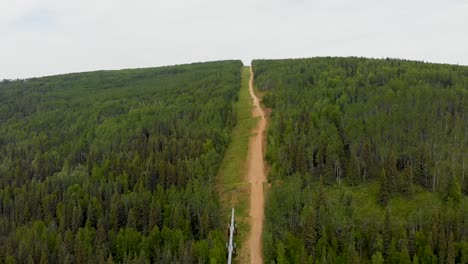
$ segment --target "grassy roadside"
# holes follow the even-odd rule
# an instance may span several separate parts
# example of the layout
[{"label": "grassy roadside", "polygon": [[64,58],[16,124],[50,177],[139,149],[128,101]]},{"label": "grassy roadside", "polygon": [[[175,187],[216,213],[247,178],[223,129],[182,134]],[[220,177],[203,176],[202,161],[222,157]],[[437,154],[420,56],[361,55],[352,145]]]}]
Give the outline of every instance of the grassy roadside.
[{"label": "grassy roadside", "polygon": [[231,208],[235,208],[236,220],[238,224],[238,232],[235,238],[239,257],[241,254],[240,250],[242,247],[241,242],[245,240],[249,230],[249,218],[248,218],[250,186],[246,180],[247,161],[249,141],[258,119],[252,117],[252,110],[253,106],[251,98],[249,94],[249,80],[250,76],[249,67],[242,67],[242,77],[241,88],[239,92],[239,99],[235,105],[238,121],[232,131],[230,144],[226,152],[218,173],[218,183],[220,196],[223,207],[223,217],[226,223],[226,229],[230,218]]}]

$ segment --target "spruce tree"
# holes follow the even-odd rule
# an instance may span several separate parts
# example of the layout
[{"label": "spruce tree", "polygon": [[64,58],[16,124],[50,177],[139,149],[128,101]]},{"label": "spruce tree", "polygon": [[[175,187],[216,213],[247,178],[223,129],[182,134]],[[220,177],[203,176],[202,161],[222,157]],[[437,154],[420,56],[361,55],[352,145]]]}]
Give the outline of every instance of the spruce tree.
[{"label": "spruce tree", "polygon": [[384,220],[382,232],[383,244],[383,254],[386,259],[389,255],[392,239],[392,232],[391,225],[390,210],[388,206],[387,206],[385,211],[385,215]]},{"label": "spruce tree", "polygon": [[402,184],[399,188],[402,193],[406,195],[411,196],[413,193],[414,192],[413,187],[413,180],[414,176],[412,168],[409,164],[407,164],[404,169],[401,175],[402,180]]},{"label": "spruce tree", "polygon": [[305,239],[305,247],[309,255],[310,255],[315,258],[315,246],[318,238],[317,229],[317,220],[314,208],[310,208],[306,218],[305,221],[304,233]]},{"label": "spruce tree", "polygon": [[450,180],[449,183],[446,197],[446,201],[452,206],[456,208],[460,205],[462,199],[462,195],[460,186],[457,177],[453,176]]},{"label": "spruce tree", "polygon": [[386,172],[383,168],[381,173],[380,180],[380,185],[379,194],[378,199],[379,197],[379,203],[383,206],[387,206],[391,196],[392,192],[391,181]]},{"label": "spruce tree", "polygon": [[390,151],[390,152],[385,160],[384,165],[385,172],[388,179],[388,188],[390,193],[392,193],[396,191],[396,185],[398,173],[396,165],[396,159],[395,155],[393,151]]},{"label": "spruce tree", "polygon": [[126,226],[128,228],[132,228],[136,229],[137,227],[136,218],[135,213],[133,208],[131,209],[130,210],[128,214]]},{"label": "spruce tree", "polygon": [[455,258],[456,256],[454,246],[454,237],[453,232],[450,232],[447,243],[447,248],[446,263],[449,264],[455,264]]}]

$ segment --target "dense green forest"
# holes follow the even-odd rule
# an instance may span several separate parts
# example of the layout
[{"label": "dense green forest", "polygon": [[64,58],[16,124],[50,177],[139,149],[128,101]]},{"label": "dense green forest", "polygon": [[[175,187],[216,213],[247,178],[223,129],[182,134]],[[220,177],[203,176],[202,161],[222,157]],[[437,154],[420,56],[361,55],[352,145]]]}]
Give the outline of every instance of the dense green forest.
[{"label": "dense green forest", "polygon": [[215,189],[215,177],[229,140],[230,131],[237,120],[232,106],[236,100],[240,86],[241,61],[226,61],[143,69],[93,72],[0,82],[0,263],[204,263],[225,260],[225,223],[221,223],[220,206]]},{"label": "dense green forest", "polygon": [[256,88],[266,93],[262,102],[273,110],[267,141],[267,160],[271,166],[269,177],[271,187],[267,199],[263,249],[266,262],[287,263],[468,263],[468,164],[468,66],[445,65],[390,59],[336,58],[314,58],[291,60],[257,60],[253,62]]}]

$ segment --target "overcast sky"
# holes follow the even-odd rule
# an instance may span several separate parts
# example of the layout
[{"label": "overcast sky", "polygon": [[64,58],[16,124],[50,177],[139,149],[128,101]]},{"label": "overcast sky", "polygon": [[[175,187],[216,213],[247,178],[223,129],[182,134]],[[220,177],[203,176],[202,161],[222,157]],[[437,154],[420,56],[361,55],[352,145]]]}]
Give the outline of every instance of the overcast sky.
[{"label": "overcast sky", "polygon": [[204,61],[231,59],[242,59],[246,65],[255,58],[283,58],[325,56],[360,56],[381,58],[389,57],[468,65],[468,0],[302,0],[165,0],[73,0],[0,0],[0,78],[22,78],[83,71],[159,66]]}]

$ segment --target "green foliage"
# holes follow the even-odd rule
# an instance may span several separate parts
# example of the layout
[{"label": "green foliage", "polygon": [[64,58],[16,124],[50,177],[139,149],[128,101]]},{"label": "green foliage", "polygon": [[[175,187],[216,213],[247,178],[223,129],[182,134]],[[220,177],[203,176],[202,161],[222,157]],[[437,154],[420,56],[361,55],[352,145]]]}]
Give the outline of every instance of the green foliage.
[{"label": "green foliage", "polygon": [[371,262],[372,260],[372,264],[382,264],[384,263],[384,259],[381,252],[376,252],[372,257]]},{"label": "green foliage", "polygon": [[[266,157],[271,167],[269,178],[272,185],[267,197],[265,216],[265,234],[269,234],[263,247],[266,262],[277,261],[280,256],[290,263],[298,262],[292,257],[303,249],[316,263],[339,263],[343,259],[365,263],[373,262],[378,263],[433,263],[449,261],[447,256],[458,261],[462,255],[455,245],[465,242],[468,236],[467,228],[461,228],[467,221],[468,200],[463,194],[468,193],[468,179],[465,172],[468,144],[466,136],[468,100],[468,67],[388,59],[384,60],[357,58],[314,58],[289,60],[258,60],[253,62],[256,87],[265,92],[263,103],[272,109]],[[291,235],[301,241],[290,246],[286,241]],[[447,244],[449,231],[453,232],[453,246]],[[317,222],[312,221],[314,214]]]},{"label": "green foliage", "polygon": [[462,195],[460,186],[456,177],[452,177],[448,184],[446,200],[451,206],[458,207],[460,204],[462,199]]},{"label": "green foliage", "polygon": [[235,207],[235,216],[238,227],[235,238],[236,244],[238,249],[243,248],[242,242],[246,240],[248,233],[250,222],[248,217],[249,211],[249,184],[245,182],[245,177],[247,170],[248,149],[252,131],[257,123],[257,119],[252,116],[252,100],[249,91],[250,67],[242,67],[241,89],[238,94],[238,100],[234,107],[237,118],[236,123],[231,132],[231,137],[229,146],[226,150],[223,161],[218,172],[219,186],[224,211],[221,214],[225,216],[224,221],[229,223],[231,214],[231,209]]},{"label": "green foliage", "polygon": [[224,241],[224,225],[221,221],[219,200],[215,188],[215,177],[229,140],[230,131],[237,121],[234,106],[240,86],[241,61],[225,61],[143,69],[81,73],[6,82],[0,84],[0,251],[0,262],[19,263],[200,263],[224,261],[226,252]]},{"label": "green foliage", "polygon": [[383,168],[381,175],[380,183],[379,198],[380,205],[387,206],[388,203],[391,197],[392,189],[391,179],[387,172]]}]

